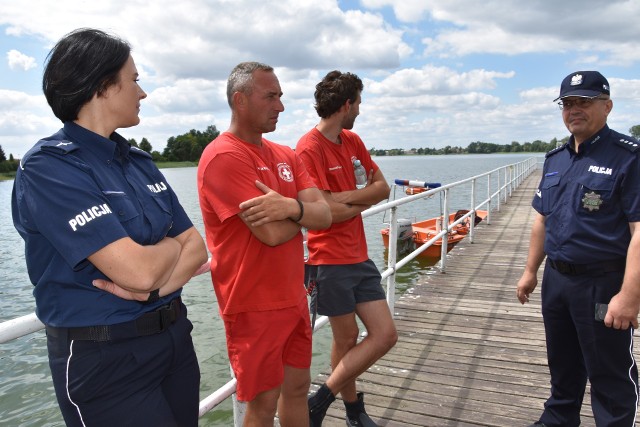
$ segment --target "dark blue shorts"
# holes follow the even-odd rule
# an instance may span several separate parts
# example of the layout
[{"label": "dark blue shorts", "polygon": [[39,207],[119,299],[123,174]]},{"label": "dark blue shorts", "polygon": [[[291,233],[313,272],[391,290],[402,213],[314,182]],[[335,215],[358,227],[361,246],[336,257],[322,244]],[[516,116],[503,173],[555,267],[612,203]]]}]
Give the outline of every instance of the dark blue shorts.
[{"label": "dark blue shorts", "polygon": [[355,312],[357,304],[366,302],[386,299],[386,295],[381,283],[381,275],[372,260],[356,264],[336,265],[306,265],[306,276],[308,280],[315,280],[318,291],[318,314],[332,317]]},{"label": "dark blue shorts", "polygon": [[73,340],[64,329],[46,334],[51,372],[58,402],[67,426],[103,426],[107,427],[142,426],[176,427],[197,426],[198,418],[200,372],[190,333],[193,327],[186,315],[186,308],[182,304],[180,316],[164,331],[151,335],[108,341]]}]

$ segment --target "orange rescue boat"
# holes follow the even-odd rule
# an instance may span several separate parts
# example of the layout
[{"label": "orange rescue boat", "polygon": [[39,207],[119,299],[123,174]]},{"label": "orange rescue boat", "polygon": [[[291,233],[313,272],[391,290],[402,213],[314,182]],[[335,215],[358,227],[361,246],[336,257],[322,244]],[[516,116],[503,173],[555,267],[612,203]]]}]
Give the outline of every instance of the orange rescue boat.
[{"label": "orange rescue boat", "polygon": [[[398,220],[398,247],[403,251],[413,250],[435,237],[442,229],[441,225],[442,216],[436,217],[412,223],[408,220]],[[447,242],[447,253],[469,233],[469,222],[472,217],[468,217],[462,222],[454,227],[448,235]],[[441,254],[442,238],[436,241],[428,248],[418,256],[432,258],[440,258]],[[468,210],[460,210],[449,215],[448,224],[453,223],[468,212]],[[488,211],[480,210],[475,210],[475,226],[486,217]],[[388,249],[389,245],[389,227],[381,230],[384,247]]]}]

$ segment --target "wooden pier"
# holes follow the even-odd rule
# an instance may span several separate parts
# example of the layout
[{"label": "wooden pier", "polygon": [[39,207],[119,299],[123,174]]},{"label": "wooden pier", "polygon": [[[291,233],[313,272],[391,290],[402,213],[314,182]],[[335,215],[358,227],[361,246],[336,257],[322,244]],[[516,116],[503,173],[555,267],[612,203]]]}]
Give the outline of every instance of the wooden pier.
[{"label": "wooden pier", "polygon": [[[395,303],[395,319],[400,339],[395,347],[358,379],[358,390],[364,392],[367,412],[381,426],[470,426],[525,427],[538,420],[550,388],[540,301],[539,286],[524,307],[517,301],[515,288],[526,261],[531,226],[534,216],[531,201],[540,178],[538,171],[530,176],[492,216],[491,226],[483,222],[478,226],[473,245],[466,238],[449,253],[445,272],[429,273]],[[343,405],[339,398],[329,409],[323,427],[345,426]],[[582,426],[595,427],[590,407],[590,397],[585,396],[582,414]],[[318,386],[326,379],[327,373],[322,373],[312,382]],[[542,278],[542,267],[537,278]]]}]

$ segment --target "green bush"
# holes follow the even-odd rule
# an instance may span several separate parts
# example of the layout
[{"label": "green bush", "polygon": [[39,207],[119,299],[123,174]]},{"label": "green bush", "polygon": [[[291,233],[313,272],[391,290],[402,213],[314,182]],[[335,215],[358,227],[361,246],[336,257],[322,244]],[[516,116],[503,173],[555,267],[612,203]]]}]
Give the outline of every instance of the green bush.
[{"label": "green bush", "polygon": [[14,173],[16,172],[18,167],[19,167],[19,161],[15,160],[6,160],[1,162],[0,163],[0,173]]}]

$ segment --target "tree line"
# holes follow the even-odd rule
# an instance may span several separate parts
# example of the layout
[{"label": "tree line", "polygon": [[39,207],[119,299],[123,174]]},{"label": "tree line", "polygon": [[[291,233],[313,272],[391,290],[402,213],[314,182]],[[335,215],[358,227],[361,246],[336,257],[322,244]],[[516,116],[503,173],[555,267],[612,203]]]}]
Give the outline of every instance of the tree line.
[{"label": "tree line", "polygon": [[[522,144],[516,141],[504,145],[478,141],[472,142],[465,148],[457,146],[448,146],[441,148],[414,148],[407,150],[398,148],[387,150],[372,148],[369,151],[371,155],[382,156],[413,155],[436,155],[459,154],[479,154],[502,153],[534,153],[547,152],[552,150],[568,141],[569,135],[559,140],[556,137],[547,142],[536,140],[532,142],[526,142]],[[635,125],[629,129],[629,134],[635,138],[640,140],[640,125]]]},{"label": "tree line", "polygon": [[7,159],[4,151],[0,145],[0,173],[4,174],[11,173],[15,173],[19,165],[19,161],[14,159],[13,155],[11,153],[8,159]]},{"label": "tree line", "polygon": [[457,146],[448,146],[441,148],[414,148],[407,150],[399,148],[388,150],[382,150],[373,148],[369,150],[370,154],[380,156],[415,155],[436,155],[459,154],[479,154],[502,153],[532,153],[547,152],[566,142],[569,137],[565,137],[562,141],[555,138],[548,142],[538,140],[521,144],[515,140],[510,144],[497,144],[478,141],[472,142],[465,148]]},{"label": "tree line", "polygon": [[200,131],[193,129],[184,134],[170,137],[162,153],[154,149],[146,138],[142,138],[139,144],[133,138],[128,140],[130,144],[139,148],[151,154],[154,162],[197,162],[200,158],[205,147],[220,134],[215,125],[209,125],[204,131]]},{"label": "tree line", "polygon": [[[554,138],[548,142],[538,140],[531,142],[520,143],[515,140],[509,144],[497,144],[478,141],[472,142],[465,148],[457,146],[448,146],[441,148],[414,148],[407,150],[400,148],[385,150],[370,148],[370,154],[380,156],[389,156],[415,154],[420,155],[473,154],[547,152],[566,142],[569,138],[568,136],[560,140]],[[221,133],[214,125],[210,125],[203,131],[193,129],[184,134],[170,137],[162,153],[154,149],[151,143],[145,137],[138,143],[134,138],[128,140],[130,144],[150,153],[155,162],[198,162],[205,147]],[[19,163],[11,154],[8,159],[0,145],[0,173],[13,173],[17,170]],[[629,133],[634,137],[640,140],[640,124],[630,128]]]}]

